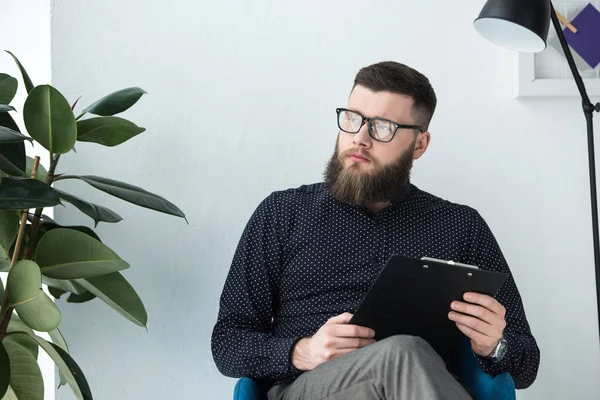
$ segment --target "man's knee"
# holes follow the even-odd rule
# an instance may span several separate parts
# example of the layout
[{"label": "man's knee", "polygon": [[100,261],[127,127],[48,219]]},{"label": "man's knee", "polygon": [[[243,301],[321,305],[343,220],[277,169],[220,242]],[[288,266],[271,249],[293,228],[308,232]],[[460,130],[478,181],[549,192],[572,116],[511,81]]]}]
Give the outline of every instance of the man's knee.
[{"label": "man's knee", "polygon": [[380,340],[376,344],[382,352],[401,353],[419,353],[424,351],[428,352],[432,350],[431,346],[422,338],[417,336],[403,335],[396,335]]}]

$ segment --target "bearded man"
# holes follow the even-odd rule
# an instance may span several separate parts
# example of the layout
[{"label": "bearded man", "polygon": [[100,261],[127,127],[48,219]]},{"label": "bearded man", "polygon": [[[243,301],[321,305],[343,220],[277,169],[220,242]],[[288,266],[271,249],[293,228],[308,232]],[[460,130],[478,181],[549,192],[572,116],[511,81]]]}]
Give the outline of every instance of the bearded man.
[{"label": "bearded man", "polygon": [[336,109],[339,131],[334,152],[327,165],[324,182],[272,193],[256,209],[242,235],[221,295],[219,313],[212,337],[213,357],[220,372],[229,377],[252,377],[268,387],[268,400],[316,399],[470,399],[469,392],[446,367],[446,362],[420,337],[397,335],[375,342],[373,329],[349,324],[353,313],[390,256],[397,254],[414,258],[430,257],[475,265],[482,269],[508,273],[509,277],[495,297],[466,292],[463,300],[448,305],[448,317],[470,340],[472,350],[484,371],[493,376],[506,372],[510,373],[517,388],[527,388],[535,379],[539,365],[539,349],[528,325],[521,298],[507,264],[489,227],[477,211],[467,206],[456,204],[420,190],[409,181],[413,161],[424,155],[430,143],[429,125],[436,107],[436,95],[428,79],[418,71],[397,62],[381,62],[361,69],[356,76],[346,107]]}]

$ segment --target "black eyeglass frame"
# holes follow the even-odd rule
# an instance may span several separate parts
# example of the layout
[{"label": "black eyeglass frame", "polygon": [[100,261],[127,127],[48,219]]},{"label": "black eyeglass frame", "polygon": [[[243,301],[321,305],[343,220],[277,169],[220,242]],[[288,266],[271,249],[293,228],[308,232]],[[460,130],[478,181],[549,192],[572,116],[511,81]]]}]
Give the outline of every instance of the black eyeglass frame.
[{"label": "black eyeglass frame", "polygon": [[[358,133],[365,123],[365,121],[367,122],[368,132],[370,137],[379,142],[388,143],[392,141],[397,133],[398,129],[407,129],[416,130],[422,133],[426,130],[419,126],[415,125],[411,125],[399,124],[393,121],[388,120],[383,118],[369,118],[364,116],[359,112],[354,110],[343,108],[336,108],[337,119],[337,123],[340,130],[347,133],[354,134]],[[386,122],[392,124],[395,128],[389,140],[382,140],[374,136],[372,126],[372,120],[377,120]],[[340,123],[340,114],[343,112],[351,112],[359,115],[362,119],[361,123],[358,129],[354,132],[343,129]]]}]

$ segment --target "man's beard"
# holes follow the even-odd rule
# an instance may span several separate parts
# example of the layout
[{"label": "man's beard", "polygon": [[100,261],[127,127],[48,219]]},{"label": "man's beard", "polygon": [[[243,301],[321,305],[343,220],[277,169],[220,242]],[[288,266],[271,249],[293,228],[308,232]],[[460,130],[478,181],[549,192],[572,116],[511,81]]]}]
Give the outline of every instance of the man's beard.
[{"label": "man's beard", "polygon": [[410,173],[412,166],[415,143],[414,140],[411,146],[391,164],[382,166],[374,159],[368,155],[361,154],[368,158],[373,165],[373,170],[366,172],[361,172],[361,165],[353,164],[344,169],[344,161],[350,155],[358,151],[351,148],[340,155],[338,151],[338,145],[336,141],[336,149],[329,161],[324,174],[328,190],[334,198],[341,202],[364,206],[380,202],[389,202],[399,199],[404,195],[410,184]]}]

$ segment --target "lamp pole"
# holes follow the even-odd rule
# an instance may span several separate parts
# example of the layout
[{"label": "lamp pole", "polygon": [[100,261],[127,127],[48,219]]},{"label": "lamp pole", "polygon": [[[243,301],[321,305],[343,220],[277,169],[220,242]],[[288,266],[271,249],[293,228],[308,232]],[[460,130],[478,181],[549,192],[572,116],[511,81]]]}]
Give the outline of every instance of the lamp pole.
[{"label": "lamp pole", "polygon": [[[532,52],[542,51],[546,47],[546,43],[550,21],[554,27],[582,100],[582,106],[587,126],[587,136],[590,194],[591,200],[593,244],[598,320],[598,327],[600,333],[600,247],[596,177],[593,122],[594,112],[600,112],[600,102],[594,105],[590,100],[582,78],[578,71],[570,48],[567,42],[551,0],[488,0],[474,24],[479,33],[491,41],[513,50]],[[551,18],[548,22],[548,13]]]},{"label": "lamp pole", "polygon": [[600,102],[595,105],[591,102],[586,90],[583,80],[577,69],[572,53],[562,30],[553,5],[552,4],[551,20],[556,32],[582,99],[582,107],[586,119],[587,127],[588,156],[592,220],[593,242],[597,300],[599,332],[600,332],[600,241],[598,223],[598,209],[597,198],[595,158],[593,120],[594,112],[600,112]]}]

